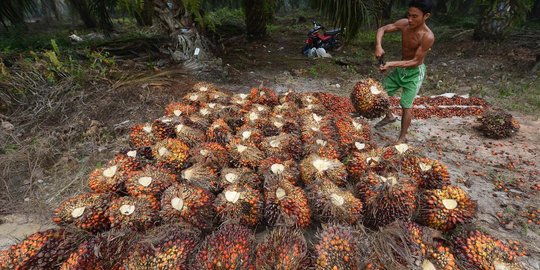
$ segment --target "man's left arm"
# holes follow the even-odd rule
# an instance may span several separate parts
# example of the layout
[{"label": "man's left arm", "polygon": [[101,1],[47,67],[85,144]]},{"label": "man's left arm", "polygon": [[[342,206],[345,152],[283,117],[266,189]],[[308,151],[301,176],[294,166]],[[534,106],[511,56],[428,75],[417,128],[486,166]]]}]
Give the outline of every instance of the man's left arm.
[{"label": "man's left arm", "polygon": [[414,58],[410,60],[398,61],[392,61],[388,62],[379,69],[382,71],[384,71],[392,67],[411,67],[418,66],[423,63],[425,57],[427,53],[431,48],[434,43],[434,37],[431,33],[430,35],[425,35],[422,39],[420,45],[416,51]]}]

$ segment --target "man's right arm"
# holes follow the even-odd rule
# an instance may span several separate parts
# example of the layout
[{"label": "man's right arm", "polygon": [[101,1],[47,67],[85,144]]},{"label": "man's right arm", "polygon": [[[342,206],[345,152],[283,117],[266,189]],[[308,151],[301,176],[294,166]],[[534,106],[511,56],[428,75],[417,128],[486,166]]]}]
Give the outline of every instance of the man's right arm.
[{"label": "man's right arm", "polygon": [[400,31],[402,26],[406,26],[408,23],[407,19],[402,19],[390,24],[381,27],[377,30],[376,39],[376,46],[375,55],[378,59],[379,58],[385,53],[382,47],[382,40],[384,33]]}]

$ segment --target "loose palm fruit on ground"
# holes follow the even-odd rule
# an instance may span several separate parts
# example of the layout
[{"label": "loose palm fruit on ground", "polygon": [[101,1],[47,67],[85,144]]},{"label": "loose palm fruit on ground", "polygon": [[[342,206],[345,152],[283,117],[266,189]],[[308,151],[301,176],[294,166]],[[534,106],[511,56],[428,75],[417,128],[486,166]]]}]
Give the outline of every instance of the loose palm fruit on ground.
[{"label": "loose palm fruit on ground", "polygon": [[241,167],[239,168],[225,168],[221,170],[219,184],[220,189],[223,189],[231,185],[245,185],[250,187],[258,191],[262,186],[262,178],[257,174],[250,169],[246,167]]},{"label": "loose palm fruit on ground", "polygon": [[79,246],[75,251],[70,254],[68,259],[63,263],[61,265],[59,269],[62,270],[105,270],[104,266],[100,263],[96,256],[94,249],[95,244],[91,239],[90,241],[86,241],[79,245]]},{"label": "loose palm fruit on ground", "polygon": [[354,197],[348,190],[340,188],[331,181],[324,179],[316,181],[308,187],[307,193],[311,208],[314,212],[314,217],[316,217],[323,222],[337,222],[349,224],[355,224],[360,220],[362,212],[362,203],[359,199]]},{"label": "loose palm fruit on ground", "polygon": [[271,226],[292,226],[304,229],[308,227],[311,223],[311,212],[306,195],[302,188],[296,186],[284,179],[274,179],[265,181],[265,192],[264,190],[265,204],[264,215],[268,225]]},{"label": "loose palm fruit on ground", "polygon": [[272,107],[279,104],[278,97],[275,91],[272,90],[268,88],[262,86],[258,88],[252,88],[250,91],[249,98],[253,103],[257,103],[266,105]]},{"label": "loose palm fruit on ground", "polygon": [[325,179],[331,181],[337,185],[342,186],[347,183],[347,172],[345,166],[337,159],[331,159],[323,158],[317,155],[313,154],[303,160],[300,164],[301,177],[305,185],[308,185],[319,179]]},{"label": "loose palm fruit on ground", "polygon": [[259,148],[269,156],[280,158],[286,160],[290,159],[299,160],[302,154],[302,144],[300,140],[297,136],[285,133],[278,134],[280,135],[264,138],[262,141]]},{"label": "loose palm fruit on ground", "polygon": [[155,135],[153,131],[152,126],[150,123],[145,123],[141,124],[137,124],[131,128],[130,137],[130,141],[132,145],[138,148],[140,147],[144,147],[153,146],[156,142],[158,140],[156,135]]},{"label": "loose palm fruit on ground", "polygon": [[351,93],[350,98],[356,110],[360,115],[369,119],[377,118],[382,116],[388,111],[389,105],[389,98],[387,94],[383,89],[380,83],[370,78],[371,79],[362,80],[357,83],[354,87]]},{"label": "loose palm fruit on ground", "polygon": [[255,270],[255,265],[253,264],[254,256],[254,237],[252,231],[242,225],[230,224],[224,224],[217,230],[207,237],[198,250],[194,260],[193,269],[208,269],[239,270],[243,269],[248,270]]},{"label": "loose palm fruit on ground", "polygon": [[183,141],[176,139],[167,139],[157,143],[152,149],[153,154],[157,161],[158,165],[164,166],[168,168],[175,170],[181,170],[183,167],[185,162],[189,156],[188,152],[189,148]]},{"label": "loose palm fruit on ground", "polygon": [[426,190],[423,195],[421,201],[419,221],[429,227],[443,231],[448,231],[454,229],[458,224],[470,222],[476,214],[477,209],[477,205],[464,190],[456,186],[446,186],[441,189]]},{"label": "loose palm fruit on ground", "polygon": [[265,154],[261,151],[252,143],[236,142],[233,141],[227,146],[230,158],[233,165],[237,167],[242,167],[257,168],[261,160],[264,160]]},{"label": "loose palm fruit on ground", "polygon": [[309,265],[308,250],[306,241],[301,231],[297,229],[276,228],[268,233],[257,246],[255,264],[258,269],[269,270],[307,270]]},{"label": "loose palm fruit on ground", "polygon": [[172,174],[170,171],[165,168],[157,167],[153,165],[146,165],[142,170],[138,171],[134,171],[129,174],[125,183],[126,189],[128,194],[132,196],[146,195],[150,195],[155,197],[159,197],[161,193],[169,186],[175,182],[176,182],[176,175]]},{"label": "loose palm fruit on ground", "polygon": [[404,160],[402,168],[404,172],[413,178],[417,183],[420,188],[429,189],[439,189],[451,184],[449,175],[447,167],[444,164],[437,160],[433,160],[428,158],[417,157],[410,159]]},{"label": "loose palm fruit on ground", "polygon": [[54,211],[53,221],[60,225],[72,224],[77,227],[92,232],[97,232],[108,229],[110,225],[107,215],[106,215],[109,203],[113,197],[113,195],[109,193],[102,194],[96,193],[85,193],[67,200],[60,204]]},{"label": "loose palm fruit on ground", "polygon": [[176,223],[179,221],[184,221],[198,228],[206,230],[213,228],[213,221],[215,216],[214,203],[215,197],[210,191],[193,185],[181,183],[176,183],[167,189],[163,194],[161,198],[161,208],[160,215],[163,220],[167,222]]},{"label": "loose palm fruit on ground", "polygon": [[192,147],[194,147],[198,145],[206,139],[205,132],[199,129],[189,126],[184,123],[178,123],[174,128],[175,133],[177,139],[182,141],[188,145]]},{"label": "loose palm fruit on ground", "polygon": [[294,184],[299,183],[300,173],[297,167],[297,163],[292,160],[284,160],[274,157],[270,157],[261,161],[258,169],[259,175],[261,175],[265,181],[276,178],[286,180]]},{"label": "loose palm fruit on ground", "polygon": [[179,102],[174,102],[169,104],[168,104],[165,109],[165,116],[173,117],[174,116],[178,117],[192,114],[196,111],[196,107],[193,106],[185,103]]},{"label": "loose palm fruit on ground", "polygon": [[113,200],[109,208],[108,213],[109,220],[113,228],[139,230],[143,230],[153,227],[157,221],[158,216],[153,202],[148,198],[143,196],[139,197],[121,197]]},{"label": "loose palm fruit on ground", "polygon": [[353,228],[349,226],[335,224],[337,225],[324,225],[316,234],[318,241],[314,248],[315,250],[315,269],[325,270],[344,269],[358,269],[360,265],[360,251],[357,245],[358,240]]},{"label": "loose palm fruit on ground", "polygon": [[183,182],[197,186],[198,186],[213,192],[217,192],[219,190],[218,177],[216,170],[201,163],[197,163],[192,166],[186,169],[181,172],[181,178]]},{"label": "loose palm fruit on ground", "polygon": [[214,204],[217,213],[220,217],[222,221],[229,220],[237,221],[243,225],[254,227],[259,224],[263,216],[263,200],[262,195],[259,191],[244,185],[230,185],[223,190],[217,197]]},{"label": "loose palm fruit on ground", "polygon": [[518,121],[510,114],[503,111],[498,111],[488,110],[477,120],[481,124],[479,128],[483,135],[487,137],[496,139],[507,138],[513,135],[519,130],[520,126]]},{"label": "loose palm fruit on ground", "polygon": [[215,142],[220,144],[225,146],[228,142],[229,143],[233,136],[233,131],[232,129],[223,118],[218,118],[210,125],[206,132],[206,135],[209,141]]}]

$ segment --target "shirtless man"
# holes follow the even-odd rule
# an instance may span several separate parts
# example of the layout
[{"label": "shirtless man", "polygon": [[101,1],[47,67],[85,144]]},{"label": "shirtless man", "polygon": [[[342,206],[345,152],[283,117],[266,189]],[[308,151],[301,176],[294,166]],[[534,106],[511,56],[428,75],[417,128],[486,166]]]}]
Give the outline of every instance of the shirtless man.
[{"label": "shirtless man", "polygon": [[[434,42],[434,35],[425,22],[430,16],[432,5],[431,1],[427,0],[412,0],[409,4],[407,19],[401,19],[391,24],[385,25],[377,30],[375,56],[380,59],[385,53],[381,45],[384,33],[395,32],[400,31],[402,35],[402,61],[391,61],[380,66],[381,73],[391,68],[395,68],[383,81],[383,87],[390,96],[394,96],[399,88],[403,88],[401,96],[400,103],[402,109],[401,130],[397,143],[405,143],[408,130],[411,122],[412,116],[411,108],[415,97],[418,93],[424,79],[426,68],[423,62],[427,53],[431,48]],[[397,120],[389,108],[385,118],[374,126],[377,128],[384,126]]]}]

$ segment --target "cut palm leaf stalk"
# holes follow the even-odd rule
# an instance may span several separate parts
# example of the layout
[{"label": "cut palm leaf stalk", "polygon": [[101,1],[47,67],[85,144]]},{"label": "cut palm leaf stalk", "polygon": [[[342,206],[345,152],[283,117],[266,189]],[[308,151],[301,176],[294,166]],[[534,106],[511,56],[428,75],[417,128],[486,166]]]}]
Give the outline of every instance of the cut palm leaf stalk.
[{"label": "cut palm leaf stalk", "polygon": [[392,173],[381,175],[370,172],[368,176],[358,182],[357,187],[357,191],[364,204],[365,211],[364,214],[364,225],[371,228],[378,228],[389,224],[396,220],[409,220],[417,208],[417,187],[415,182],[397,173]]},{"label": "cut palm leaf stalk", "polygon": [[293,184],[300,184],[300,173],[297,166],[296,162],[292,160],[283,160],[275,157],[271,157],[261,161],[258,170],[259,175],[261,175],[265,181],[277,178],[286,180]]},{"label": "cut palm leaf stalk", "polygon": [[233,137],[233,131],[229,125],[227,124],[223,118],[218,118],[213,122],[207,130],[206,135],[209,141],[218,143],[222,145],[225,145],[230,142],[230,141]]},{"label": "cut palm leaf stalk", "polygon": [[246,227],[234,224],[224,224],[205,239],[199,248],[194,260],[193,269],[210,270],[216,269],[231,270],[238,270],[243,269],[248,270],[252,270],[256,269],[254,262],[254,250],[255,240],[252,231]]},{"label": "cut palm leaf stalk", "polygon": [[175,182],[176,182],[176,175],[171,173],[171,171],[165,168],[159,167],[152,165],[148,165],[139,171],[134,171],[129,174],[125,183],[126,189],[128,194],[135,197],[141,195],[149,195],[158,198],[164,190]]},{"label": "cut palm leaf stalk", "polygon": [[202,163],[196,163],[182,171],[180,175],[181,175],[182,182],[194,185],[208,190],[212,192],[217,192],[219,191],[217,170]]},{"label": "cut palm leaf stalk", "polygon": [[158,166],[163,166],[171,169],[175,171],[179,171],[184,167],[185,163],[189,156],[188,152],[189,148],[183,141],[176,139],[167,139],[157,143],[152,149],[153,156],[156,158]]},{"label": "cut palm leaf stalk", "polygon": [[256,190],[260,190],[262,187],[262,178],[257,174],[250,169],[246,167],[242,167],[238,168],[224,168],[221,170],[219,184],[220,189],[223,189],[231,185],[241,185],[239,186],[245,185],[250,187]]},{"label": "cut palm leaf stalk", "polygon": [[215,91],[210,91],[209,94],[209,102],[211,103],[228,104],[230,100],[230,95],[224,92],[217,90]]},{"label": "cut palm leaf stalk", "polygon": [[143,147],[148,147],[153,146],[156,142],[158,140],[156,135],[154,134],[151,123],[144,123],[142,124],[137,124],[131,128],[130,137],[130,142],[133,146],[138,148]]},{"label": "cut palm leaf stalk", "polygon": [[179,117],[189,115],[195,112],[196,111],[196,107],[185,103],[179,102],[175,102],[168,104],[165,109],[165,116],[172,117]]},{"label": "cut palm leaf stalk", "polygon": [[220,170],[221,168],[226,167],[229,163],[229,156],[227,152],[227,149],[220,144],[213,142],[202,142],[198,147],[190,149],[190,156],[189,163],[200,163],[212,168],[216,170]]},{"label": "cut palm leaf stalk", "polygon": [[342,189],[329,180],[325,179],[321,179],[310,185],[307,192],[308,198],[311,208],[314,212],[314,217],[318,218],[321,222],[336,222],[348,224],[355,224],[362,218],[362,208],[363,206],[361,200],[354,197],[352,193],[345,189]]},{"label": "cut palm leaf stalk", "polygon": [[246,226],[254,227],[258,225],[262,219],[263,215],[263,203],[262,194],[258,191],[247,186],[235,185],[230,185],[223,190],[217,197],[214,204],[217,213],[220,217],[222,221],[234,221]]},{"label": "cut palm leaf stalk", "polygon": [[257,246],[255,264],[258,269],[269,270],[305,270],[309,269],[309,259],[307,243],[301,231],[297,229],[277,228],[268,233]]},{"label": "cut palm leaf stalk", "polygon": [[131,229],[111,229],[111,230],[98,235],[92,239],[93,243],[92,251],[97,258],[98,263],[102,265],[104,269],[113,269],[118,270],[123,269],[123,259],[128,257],[133,252],[136,245],[145,234],[143,234],[139,231]]},{"label": "cut palm leaf stalk", "polygon": [[262,86],[258,88],[251,88],[249,98],[253,103],[257,103],[272,107],[275,106],[279,104],[278,97],[275,91],[272,90],[268,88]]},{"label": "cut palm leaf stalk", "polygon": [[155,207],[154,202],[147,197],[139,196],[141,197],[121,197],[113,200],[108,210],[108,215],[112,228],[142,231],[154,226],[158,220],[158,216]]},{"label": "cut palm leaf stalk", "polygon": [[187,125],[183,123],[178,123],[174,128],[175,133],[177,139],[182,141],[191,147],[194,147],[198,145],[202,142],[206,140],[205,132],[201,130]]},{"label": "cut palm leaf stalk", "polygon": [[227,147],[232,164],[236,167],[246,167],[254,169],[257,168],[261,160],[265,159],[265,154],[256,147],[253,143],[242,142],[238,142],[232,141],[234,142],[229,143]]},{"label": "cut palm leaf stalk", "polygon": [[380,83],[370,78],[371,79],[362,80],[357,83],[354,87],[351,93],[350,98],[355,108],[357,113],[366,118],[371,119],[377,118],[382,116],[386,114],[388,110],[389,106],[389,98],[387,94],[383,89]]},{"label": "cut palm leaf stalk", "polygon": [[[384,161],[382,157],[382,152],[380,148],[376,148],[369,151],[353,151],[350,156],[346,158],[346,164],[347,170],[351,179],[355,182],[357,182],[369,175],[369,173],[375,173],[382,174],[388,171],[388,167]],[[358,147],[362,148],[363,144]]]},{"label": "cut palm leaf stalk", "polygon": [[250,143],[259,146],[259,145],[264,137],[265,137],[259,129],[252,127],[248,125],[243,125],[237,130],[236,134],[233,139],[234,142],[243,143]]},{"label": "cut palm leaf stalk", "polygon": [[439,189],[451,184],[448,170],[446,166],[441,162],[437,160],[433,160],[428,158],[416,157],[418,158],[408,159],[404,160],[402,167],[404,172],[413,178],[418,184],[420,188],[429,189]]},{"label": "cut palm leaf stalk", "polygon": [[[323,158],[330,159],[340,159],[341,153],[338,143],[332,140],[327,139],[320,133],[312,132],[309,140],[304,141],[304,147],[303,154],[304,156],[317,155]],[[304,133],[303,135],[304,139],[306,137],[306,133]]]},{"label": "cut palm leaf stalk", "polygon": [[314,247],[315,250],[314,257],[316,269],[326,270],[341,269],[359,269],[360,265],[361,251],[358,245],[359,240],[354,228],[346,225],[332,224],[327,224],[322,226],[316,234],[317,242]]},{"label": "cut palm leaf stalk", "polygon": [[300,163],[300,167],[301,177],[304,184],[308,185],[318,180],[323,179],[331,181],[339,186],[343,186],[347,184],[347,172],[345,166],[337,159],[330,159],[324,158],[314,154],[312,154],[306,158]]},{"label": "cut palm leaf stalk", "polygon": [[422,196],[420,208],[420,214],[418,218],[420,223],[435,229],[443,231],[448,231],[453,229],[460,224],[470,222],[475,217],[477,209],[477,205],[476,201],[472,200],[468,194],[460,187],[448,185],[440,189],[426,190]]},{"label": "cut palm leaf stalk", "polygon": [[101,194],[97,193],[85,193],[69,199],[61,203],[54,211],[53,221],[60,225],[72,224],[78,228],[92,232],[98,232],[106,230],[110,227],[109,221],[106,215],[108,206],[113,196],[112,194],[108,193]]},{"label": "cut palm leaf stalk", "polygon": [[216,197],[209,191],[203,188],[188,184],[176,183],[167,189],[163,194],[161,198],[161,206],[160,217],[166,222],[175,223],[182,222],[186,222],[202,230],[208,230],[214,227],[213,221],[215,217],[215,213],[213,204]]},{"label": "cut palm leaf stalk", "polygon": [[183,118],[177,117],[169,117],[165,116],[157,119],[152,122],[152,130],[155,137],[157,141],[160,141],[169,138],[176,138],[176,132],[175,127],[183,122]]},{"label": "cut palm leaf stalk", "polygon": [[302,156],[302,144],[300,140],[297,136],[290,134],[282,133],[277,136],[268,137],[263,139],[260,145],[260,149],[268,155],[266,156],[273,156],[278,158],[287,160],[289,159],[300,160]]},{"label": "cut palm leaf stalk", "polygon": [[214,91],[218,91],[218,87],[212,83],[201,81],[202,82],[198,82],[193,85],[191,91],[195,93],[199,92],[204,93],[212,92]]},{"label": "cut palm leaf stalk", "polygon": [[491,138],[498,139],[507,138],[513,135],[519,130],[520,126],[518,121],[510,114],[503,111],[498,111],[488,110],[477,120],[480,124],[479,130],[481,131],[484,136]]},{"label": "cut palm leaf stalk", "polygon": [[268,180],[265,183],[265,192],[264,190],[265,204],[264,214],[266,222],[270,226],[279,226],[296,227],[305,229],[311,225],[311,212],[306,195],[303,190],[303,189],[294,185],[286,180],[277,178]]},{"label": "cut palm leaf stalk", "polygon": [[94,250],[94,241],[90,240],[86,241],[79,245],[77,249],[69,255],[68,259],[64,262],[63,262],[59,268],[61,270],[82,270],[87,269],[102,270],[106,269],[101,263],[97,257]]}]

